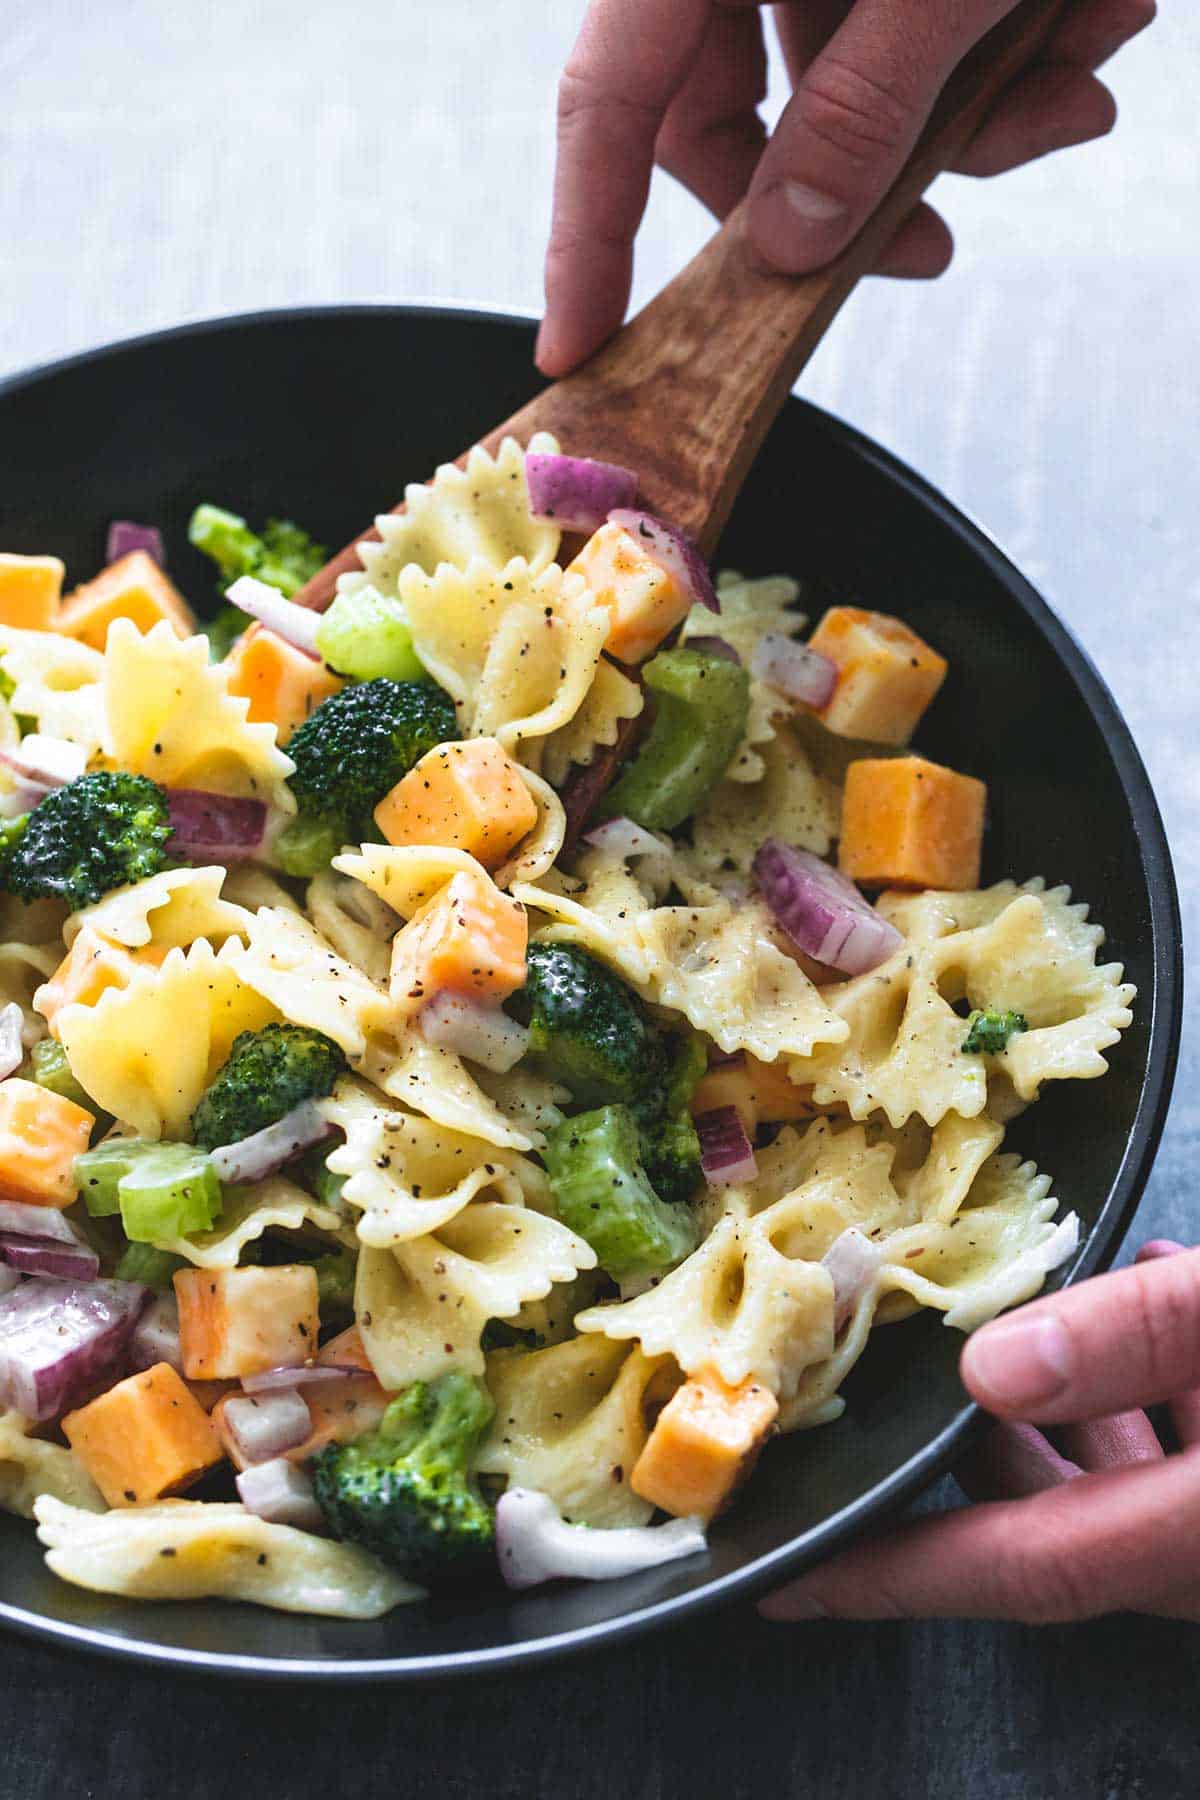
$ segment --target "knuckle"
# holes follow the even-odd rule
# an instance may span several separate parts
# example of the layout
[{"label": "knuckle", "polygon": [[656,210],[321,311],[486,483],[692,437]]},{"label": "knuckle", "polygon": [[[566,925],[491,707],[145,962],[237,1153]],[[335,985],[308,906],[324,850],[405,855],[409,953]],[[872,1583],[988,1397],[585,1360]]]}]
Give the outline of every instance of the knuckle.
[{"label": "knuckle", "polygon": [[1142,1351],[1146,1383],[1154,1396],[1164,1398],[1194,1381],[1200,1362],[1200,1264],[1194,1268],[1190,1266],[1142,1265],[1131,1271],[1130,1296],[1131,1328]]},{"label": "knuckle", "polygon": [[567,130],[596,113],[603,120],[616,115],[628,119],[631,115],[639,120],[657,119],[657,107],[611,87],[598,79],[586,65],[569,61],[560,77],[557,93],[557,121],[560,131]]},{"label": "knuckle", "polygon": [[797,100],[802,127],[840,158],[866,169],[906,150],[913,131],[915,110],[912,100],[900,85],[880,81],[836,55],[827,54],[813,67]]}]

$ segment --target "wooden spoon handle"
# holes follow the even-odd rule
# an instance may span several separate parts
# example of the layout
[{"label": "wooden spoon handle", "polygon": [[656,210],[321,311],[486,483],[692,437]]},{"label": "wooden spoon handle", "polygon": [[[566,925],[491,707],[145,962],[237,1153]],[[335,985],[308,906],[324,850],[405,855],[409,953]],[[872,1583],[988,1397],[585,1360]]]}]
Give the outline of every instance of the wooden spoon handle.
[{"label": "wooden spoon handle", "polygon": [[[642,504],[683,528],[711,554],[756,452],[795,381],[860,278],[869,273],[935,177],[955,162],[1009,82],[1034,58],[1065,8],[1065,0],[1024,0],[964,59],[948,82],[907,164],[859,235],[836,260],[807,277],[785,276],[762,267],[747,243],[745,201],[691,262],[585,365],[550,386],[481,441],[491,451],[509,434],[524,443],[537,430],[551,431],[570,453],[621,463],[637,470]],[[340,573],[359,566],[358,538],[316,575],[296,598],[319,609],[330,603]]]}]

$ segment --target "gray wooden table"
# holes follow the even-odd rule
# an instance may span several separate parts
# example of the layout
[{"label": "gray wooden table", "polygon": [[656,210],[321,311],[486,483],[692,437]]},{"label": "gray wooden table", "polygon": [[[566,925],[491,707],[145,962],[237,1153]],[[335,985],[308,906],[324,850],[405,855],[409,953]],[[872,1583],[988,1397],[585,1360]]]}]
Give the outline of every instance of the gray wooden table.
[{"label": "gray wooden table", "polygon": [[[156,0],[10,0],[0,45],[0,373],[184,318],[299,302],[444,297],[536,311],[552,155],[553,86],[581,7],[558,0],[369,0],[304,8],[278,0],[211,0],[203,9]],[[108,1800],[109,1795],[465,1796],[737,1796],[771,1790],[850,1800],[1159,1800],[1200,1791],[1200,1632],[1138,1619],[1038,1632],[983,1624],[813,1628],[787,1633],[735,1612],[715,1622],[538,1676],[439,1693],[232,1691],[70,1659],[8,1638],[0,1646],[0,1798],[10,1800]],[[946,181],[942,198],[961,245],[955,271],[933,289],[874,284],[858,295],[805,379],[804,391],[905,456],[996,536],[1076,630],[1112,686],[1142,746],[1168,823],[1193,943],[1200,940],[1200,515],[1196,494],[1198,274],[1200,21],[1177,5],[1115,68],[1123,124],[1110,142],[990,185]],[[1199,1237],[1200,1036],[1187,1032],[1175,1107],[1135,1234]],[[706,220],[686,195],[659,184],[637,270],[639,293],[650,293],[703,240]]]}]

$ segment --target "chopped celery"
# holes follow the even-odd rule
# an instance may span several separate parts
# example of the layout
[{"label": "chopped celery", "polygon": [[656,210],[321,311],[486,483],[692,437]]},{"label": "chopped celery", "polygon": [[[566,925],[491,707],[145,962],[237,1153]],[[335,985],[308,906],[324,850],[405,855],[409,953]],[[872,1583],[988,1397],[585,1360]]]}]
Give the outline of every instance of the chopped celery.
[{"label": "chopped celery", "polygon": [[744,668],[723,658],[687,647],[659,653],[641,671],[655,703],[653,723],[641,749],[605,798],[606,816],[626,816],[650,830],[673,830],[692,815],[724,775],[745,734],[749,704],[749,676]]},{"label": "chopped celery", "polygon": [[66,1052],[55,1039],[45,1038],[36,1043],[30,1052],[31,1076],[36,1084],[93,1113],[97,1111],[96,1105],[85,1092],[73,1075]]},{"label": "chopped celery", "polygon": [[411,634],[402,603],[369,587],[350,594],[340,594],[319,620],[315,644],[324,661],[339,674],[364,682],[381,677],[402,681],[423,679],[426,672],[414,649]]},{"label": "chopped celery", "polygon": [[274,840],[271,853],[276,864],[284,874],[304,878],[314,876],[329,866],[333,858],[343,847],[346,837],[341,829],[321,819],[298,816]]},{"label": "chopped celery", "polygon": [[648,1274],[666,1270],[687,1256],[698,1241],[698,1228],[691,1210],[669,1204],[656,1194],[639,1159],[639,1130],[628,1107],[613,1104],[567,1119],[548,1132],[543,1156],[561,1220],[590,1244],[606,1272],[618,1279],[635,1272]]},{"label": "chopped celery", "polygon": [[129,1243],[116,1266],[115,1274],[117,1279],[138,1283],[163,1291],[171,1288],[174,1272],[189,1266],[184,1258],[143,1243]]},{"label": "chopped celery", "polygon": [[153,1142],[137,1139],[111,1139],[75,1159],[75,1175],[89,1213],[95,1217],[111,1216],[119,1211],[127,1238],[136,1243],[151,1243],[209,1229],[222,1212],[221,1184],[207,1155],[191,1145]]}]

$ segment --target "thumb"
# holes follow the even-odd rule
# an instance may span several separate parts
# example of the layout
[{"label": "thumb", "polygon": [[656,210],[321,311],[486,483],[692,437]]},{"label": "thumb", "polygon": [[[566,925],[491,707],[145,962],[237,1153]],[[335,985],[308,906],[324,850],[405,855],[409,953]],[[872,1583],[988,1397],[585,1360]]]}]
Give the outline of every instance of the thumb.
[{"label": "thumb", "polygon": [[804,272],[829,262],[855,236],[902,169],[950,73],[975,42],[1012,8],[1013,0],[860,0],[807,70],[787,106],[756,172],[750,195],[749,234],[756,251],[769,264],[791,274]]}]

